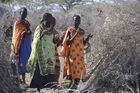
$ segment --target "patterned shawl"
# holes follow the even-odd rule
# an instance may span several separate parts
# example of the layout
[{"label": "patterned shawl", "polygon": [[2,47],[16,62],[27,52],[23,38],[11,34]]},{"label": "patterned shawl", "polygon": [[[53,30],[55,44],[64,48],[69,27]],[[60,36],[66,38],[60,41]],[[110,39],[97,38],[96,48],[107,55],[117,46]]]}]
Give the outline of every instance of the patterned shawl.
[{"label": "patterned shawl", "polygon": [[[34,35],[33,46],[31,54],[27,64],[27,69],[28,67],[29,73],[30,71],[32,75],[33,74],[36,66],[37,61],[38,62],[39,68],[40,69],[40,73],[41,75],[54,74],[55,70],[55,61],[56,63],[55,54],[55,46],[53,42],[53,31],[51,35],[50,33],[50,30],[49,29],[51,28],[48,28],[42,29],[42,26],[41,25],[37,27]],[[44,34],[40,40],[41,34],[45,31],[49,31],[49,33],[50,34],[45,35]]]}]

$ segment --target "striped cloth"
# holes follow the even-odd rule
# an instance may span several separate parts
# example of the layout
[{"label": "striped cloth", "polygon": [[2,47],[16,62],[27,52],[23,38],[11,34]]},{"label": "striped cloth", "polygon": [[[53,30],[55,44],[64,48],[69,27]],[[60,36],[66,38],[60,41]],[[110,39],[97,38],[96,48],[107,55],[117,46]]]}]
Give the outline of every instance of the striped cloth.
[{"label": "striped cloth", "polygon": [[60,71],[60,64],[59,55],[57,50],[57,46],[55,44],[55,53],[56,59],[56,63],[55,67],[56,73],[57,74],[59,75]]},{"label": "striped cloth", "polygon": [[55,78],[56,82],[59,82],[60,70],[60,64],[59,55],[57,49],[57,45],[55,45],[55,55],[56,59],[55,70]]}]

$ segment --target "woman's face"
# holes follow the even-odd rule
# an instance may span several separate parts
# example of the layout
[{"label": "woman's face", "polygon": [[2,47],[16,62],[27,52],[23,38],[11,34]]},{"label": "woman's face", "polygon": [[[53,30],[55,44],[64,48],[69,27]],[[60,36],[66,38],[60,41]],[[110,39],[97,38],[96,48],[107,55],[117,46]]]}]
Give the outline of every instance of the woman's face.
[{"label": "woman's face", "polygon": [[53,19],[52,23],[52,27],[54,27],[56,25],[56,21]]},{"label": "woman's face", "polygon": [[44,22],[44,26],[49,27],[50,27],[50,26],[52,23],[52,18],[50,17],[48,18],[45,20],[44,20],[43,24]]},{"label": "woman's face", "polygon": [[74,24],[76,28],[78,28],[81,22],[81,21],[80,17],[75,16],[74,19]]}]

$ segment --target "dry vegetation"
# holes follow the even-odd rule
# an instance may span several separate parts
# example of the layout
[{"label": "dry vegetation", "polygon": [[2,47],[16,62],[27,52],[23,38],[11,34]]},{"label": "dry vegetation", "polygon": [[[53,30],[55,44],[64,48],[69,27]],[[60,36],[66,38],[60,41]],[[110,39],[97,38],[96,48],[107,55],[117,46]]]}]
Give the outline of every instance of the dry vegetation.
[{"label": "dry vegetation", "polygon": [[[60,12],[54,12],[48,11],[46,12],[51,12],[56,18],[57,23],[56,28],[60,33],[64,32],[71,23],[71,17],[75,14],[79,14],[82,18],[82,22],[81,27],[88,33],[92,33],[94,37],[90,40],[91,46],[91,52],[87,54],[85,54],[87,70],[87,74],[86,79],[83,83],[80,84],[78,89],[81,90],[86,91],[87,89],[90,91],[96,90],[96,92],[101,93],[105,91],[110,91],[114,92],[119,93],[122,91],[125,93],[128,91],[131,93],[140,93],[139,87],[140,81],[140,4],[138,3],[134,3],[128,2],[120,6],[114,5],[110,5],[105,3],[101,4],[102,3],[96,3],[93,5],[83,6],[72,9],[68,12],[67,13],[62,11]],[[6,31],[12,24],[13,26],[13,20],[17,17],[17,13],[13,14],[8,12],[4,14],[7,16],[2,16],[0,23],[0,30],[1,34],[0,39],[1,37],[0,46],[0,79],[8,81],[7,88],[10,88],[9,84],[13,84],[7,72],[7,68],[9,68],[7,65],[8,61],[10,48],[10,39],[6,37],[7,42],[3,41],[5,40],[5,36],[4,31]],[[44,10],[45,11],[40,11],[30,12],[28,18],[31,23],[33,31],[36,27],[39,23],[39,17],[46,11]],[[6,82],[2,83],[0,83],[0,90],[5,91],[1,89],[4,83],[6,84]],[[7,91],[8,92],[2,92],[5,93],[11,93]],[[4,76],[6,77],[8,78],[4,78]],[[6,14],[9,13],[8,15]],[[15,92],[10,92],[13,93]]]},{"label": "dry vegetation", "polygon": [[[10,73],[11,71],[9,58],[10,46],[10,33],[12,28],[11,27],[12,25],[10,24],[13,24],[12,19],[11,13],[5,8],[0,7],[0,13],[1,11],[0,20],[0,40],[1,38],[0,43],[0,83],[1,81],[0,86],[0,93],[20,93],[20,90],[18,85],[15,81],[15,79],[10,77]],[[7,34],[4,32],[8,32]],[[6,37],[7,36],[9,37]]]}]

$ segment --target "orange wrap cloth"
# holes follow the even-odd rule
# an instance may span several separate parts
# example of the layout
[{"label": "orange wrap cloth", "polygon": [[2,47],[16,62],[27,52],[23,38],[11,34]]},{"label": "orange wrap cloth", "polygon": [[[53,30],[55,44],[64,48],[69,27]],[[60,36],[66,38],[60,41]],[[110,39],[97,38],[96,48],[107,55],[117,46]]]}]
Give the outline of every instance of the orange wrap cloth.
[{"label": "orange wrap cloth", "polygon": [[[73,41],[68,47],[67,42],[67,38],[69,30],[71,33],[71,37],[73,37],[76,32],[74,27],[70,26],[72,27],[69,27],[66,33],[63,41],[63,45],[61,50],[60,52],[61,54],[64,58],[64,70],[63,77],[67,76],[68,75],[72,75],[72,80],[77,79],[75,78],[79,78],[80,80],[81,76],[83,80],[85,79],[86,71],[84,57],[84,46],[83,42],[84,34],[83,35],[79,34],[76,37]],[[70,51],[70,59],[69,59],[68,55],[68,51]],[[79,28],[77,29],[81,30],[83,29]],[[68,61],[70,60],[70,62]]]},{"label": "orange wrap cloth", "polygon": [[[19,53],[20,47],[24,34],[27,30],[27,26],[28,27],[31,25],[28,23],[29,24],[25,23],[25,21],[19,18],[17,18],[14,24],[13,33],[12,39],[12,43],[13,45],[11,47],[11,52],[10,57],[13,57],[14,51],[15,48],[15,53]],[[30,35],[31,41],[32,39],[32,35]],[[14,48],[13,50],[13,46],[14,44]]]}]

